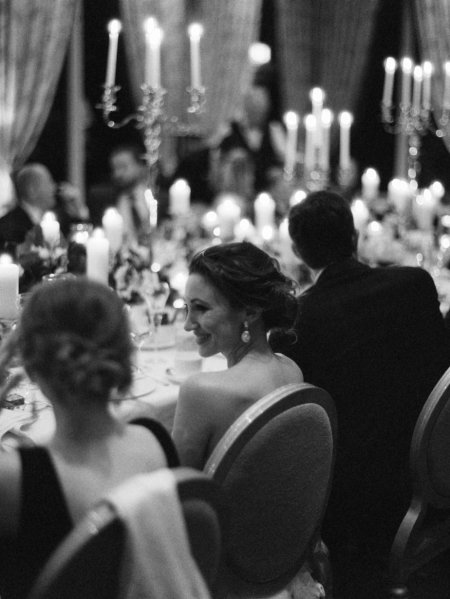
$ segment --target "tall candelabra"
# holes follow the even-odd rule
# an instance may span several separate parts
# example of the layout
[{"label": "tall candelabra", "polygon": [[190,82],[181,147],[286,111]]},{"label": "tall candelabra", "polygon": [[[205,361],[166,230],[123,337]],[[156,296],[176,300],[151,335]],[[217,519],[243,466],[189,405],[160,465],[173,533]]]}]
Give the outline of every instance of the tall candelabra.
[{"label": "tall candelabra", "polygon": [[408,146],[408,177],[411,181],[415,181],[420,170],[420,150],[422,137],[430,132],[440,138],[447,136],[450,132],[450,63],[445,63],[445,86],[443,108],[439,117],[431,106],[431,86],[433,67],[431,63],[426,61],[421,65],[414,65],[411,59],[406,57],[401,60],[401,83],[400,100],[397,106],[393,104],[392,99],[394,84],[394,77],[397,67],[397,63],[394,58],[390,57],[385,60],[385,77],[382,102],[381,103],[381,117],[385,130],[390,133],[402,135],[406,138]]},{"label": "tall candelabra", "polygon": [[[150,173],[154,172],[153,168],[158,161],[163,129],[168,129],[172,133],[182,134],[186,135],[194,130],[191,126],[180,124],[176,118],[168,118],[164,106],[164,101],[167,91],[161,86],[160,77],[161,66],[160,61],[160,48],[163,34],[155,18],[150,17],[144,22],[145,42],[145,82],[141,85],[142,93],[142,102],[135,112],[118,121],[114,120],[113,114],[118,111],[117,100],[117,94],[121,87],[115,84],[115,76],[119,34],[121,30],[121,23],[117,20],[113,20],[108,24],[109,42],[106,77],[101,103],[97,106],[103,111],[103,118],[108,127],[115,129],[119,129],[132,122],[143,131],[143,139],[146,151],[145,157]],[[203,111],[205,103],[205,87],[201,84],[200,69],[200,41],[204,29],[198,24],[192,24],[188,29],[190,41],[191,59],[191,85],[187,89],[189,96],[188,115],[198,115]]]},{"label": "tall candelabra", "polygon": [[[142,102],[137,111],[116,122],[112,117],[113,113],[118,111],[117,100],[117,93],[121,88],[115,85],[105,85],[100,106],[103,113],[103,118],[107,126],[114,129],[119,129],[134,121],[136,128],[143,130],[143,139],[146,151],[144,157],[150,169],[158,162],[163,126],[171,133],[181,133],[185,134],[192,132],[193,128],[179,123],[174,119],[167,116],[164,107],[165,89],[161,87],[156,87],[146,84],[142,84]],[[201,86],[196,88],[190,86],[187,91],[191,100],[187,108],[188,114],[198,115],[204,110],[205,98],[205,88]]]}]

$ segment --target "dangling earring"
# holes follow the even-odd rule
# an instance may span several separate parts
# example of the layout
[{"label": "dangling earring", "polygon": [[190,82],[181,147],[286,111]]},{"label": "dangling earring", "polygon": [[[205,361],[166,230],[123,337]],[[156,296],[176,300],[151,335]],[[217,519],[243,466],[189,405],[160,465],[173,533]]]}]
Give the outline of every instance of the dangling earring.
[{"label": "dangling earring", "polygon": [[250,332],[249,332],[247,320],[246,322],[245,320],[243,324],[244,328],[244,329],[241,335],[241,338],[242,342],[246,344],[250,342],[251,338]]}]

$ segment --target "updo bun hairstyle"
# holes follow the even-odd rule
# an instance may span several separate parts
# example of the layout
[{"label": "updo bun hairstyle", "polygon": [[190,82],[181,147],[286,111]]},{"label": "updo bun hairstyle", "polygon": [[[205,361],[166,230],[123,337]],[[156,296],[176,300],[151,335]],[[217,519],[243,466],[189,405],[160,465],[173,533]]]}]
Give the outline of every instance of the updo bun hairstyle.
[{"label": "updo bun hairstyle", "polygon": [[199,252],[192,258],[189,269],[189,274],[198,274],[206,278],[228,301],[232,308],[238,309],[254,307],[262,309],[262,319],[266,333],[274,329],[287,331],[293,326],[297,312],[296,291],[297,283],[282,273],[278,261],[265,252],[249,242],[234,242],[215,245]]},{"label": "updo bun hairstyle", "polygon": [[112,289],[84,277],[74,279],[44,283],[35,288],[24,307],[19,327],[19,349],[26,370],[31,379],[41,377],[57,395],[61,403],[70,396],[82,401],[108,401],[113,389],[124,391],[131,385],[132,375],[131,365],[132,347],[128,322],[122,301]]}]

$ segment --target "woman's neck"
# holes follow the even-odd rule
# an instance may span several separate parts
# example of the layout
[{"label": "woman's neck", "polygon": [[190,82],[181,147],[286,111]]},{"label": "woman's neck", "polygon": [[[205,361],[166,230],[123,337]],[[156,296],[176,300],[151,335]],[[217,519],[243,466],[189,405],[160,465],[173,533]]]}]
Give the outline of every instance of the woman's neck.
[{"label": "woman's neck", "polygon": [[50,446],[58,450],[66,449],[83,448],[97,444],[101,444],[111,436],[122,433],[125,425],[113,416],[108,407],[103,405],[97,406],[89,406],[83,405],[74,409],[70,409],[65,406],[54,404],[54,410],[56,425],[55,433]]},{"label": "woman's neck", "polygon": [[239,345],[226,355],[228,369],[234,366],[247,357],[253,357],[257,355],[260,358],[265,355],[273,354],[273,353],[267,341],[265,333],[261,334],[255,335],[251,339],[249,343],[240,342]]}]

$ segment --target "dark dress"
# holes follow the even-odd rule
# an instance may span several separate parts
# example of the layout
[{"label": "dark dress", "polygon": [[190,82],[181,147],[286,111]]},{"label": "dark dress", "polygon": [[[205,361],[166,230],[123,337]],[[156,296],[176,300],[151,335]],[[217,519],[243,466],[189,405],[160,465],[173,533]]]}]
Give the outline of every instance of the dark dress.
[{"label": "dark dress", "polygon": [[[2,599],[26,599],[35,580],[52,553],[71,530],[73,525],[56,471],[49,453],[45,447],[19,448],[22,472],[21,504],[17,537],[13,539],[2,539],[0,546],[0,595]],[[179,460],[169,434],[159,423],[145,418],[133,420],[132,424],[143,426],[153,433],[163,448],[169,467],[179,466]]]}]

